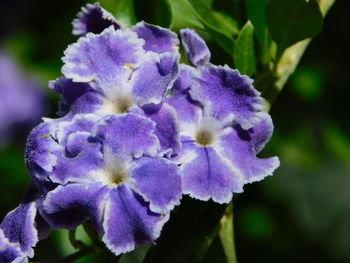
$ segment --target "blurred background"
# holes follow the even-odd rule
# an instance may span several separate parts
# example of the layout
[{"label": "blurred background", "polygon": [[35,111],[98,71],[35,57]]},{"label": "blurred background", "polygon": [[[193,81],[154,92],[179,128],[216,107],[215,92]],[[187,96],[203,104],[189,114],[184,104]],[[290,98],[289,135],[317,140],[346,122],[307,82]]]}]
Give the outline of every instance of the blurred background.
[{"label": "blurred background", "polygon": [[[338,0],[327,15],[323,30],[311,43],[295,73],[291,77],[271,108],[271,113],[275,126],[273,138],[261,154],[267,156],[278,155],[282,165],[274,175],[259,183],[246,186],[244,192],[234,200],[236,250],[239,263],[252,262],[350,262],[350,132],[349,101],[350,97],[348,60],[349,56],[350,28],[346,21],[350,5],[349,1]],[[17,205],[30,179],[23,160],[26,138],[31,128],[40,122],[40,116],[54,117],[59,98],[47,88],[47,82],[60,76],[61,58],[66,47],[77,39],[71,33],[71,22],[86,1],[35,0],[31,1],[14,0],[0,2],[0,218]],[[39,243],[36,258],[43,262],[50,262],[75,250],[67,243],[67,231],[57,231],[46,241]],[[155,0],[147,1],[137,0],[135,4],[137,21],[143,19],[148,22],[159,22],[158,13],[160,9]],[[209,37],[208,41],[214,62],[218,64],[232,64],[229,58]],[[224,262],[222,246],[215,240],[204,262]],[[145,249],[125,257],[121,262],[139,262]],[[102,262],[93,256],[78,262]]]}]

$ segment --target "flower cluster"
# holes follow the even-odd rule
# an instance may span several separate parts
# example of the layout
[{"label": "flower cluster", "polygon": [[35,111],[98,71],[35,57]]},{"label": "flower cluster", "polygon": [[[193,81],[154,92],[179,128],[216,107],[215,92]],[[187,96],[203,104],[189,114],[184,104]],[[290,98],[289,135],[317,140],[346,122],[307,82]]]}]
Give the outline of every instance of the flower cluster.
[{"label": "flower cluster", "polygon": [[0,227],[1,255],[9,261],[16,257],[22,263],[23,255],[33,257],[32,248],[40,237],[46,236],[48,229],[73,229],[86,222],[90,222],[108,248],[117,255],[133,250],[137,246],[145,245],[157,239],[173,208],[180,203],[182,193],[203,201],[211,200],[220,203],[230,203],[233,193],[242,193],[244,184],[258,181],[271,174],[280,165],[277,158],[260,159],[256,156],[270,138],[273,128],[270,116],[264,112],[264,101],[252,85],[252,80],[227,66],[216,66],[210,63],[210,52],[203,39],[193,30],[186,29],[181,31],[182,43],[188,60],[191,65],[179,64],[179,41],[176,34],[167,29],[141,22],[130,28],[123,28],[113,16],[97,5],[88,4],[73,22],[73,33],[81,36],[78,41],[68,47],[63,58],[64,65],[62,69],[64,76],[50,83],[50,88],[62,96],[57,119],[47,119],[33,130],[28,139],[26,155],[26,161],[33,180],[31,189],[20,206],[7,215]]}]

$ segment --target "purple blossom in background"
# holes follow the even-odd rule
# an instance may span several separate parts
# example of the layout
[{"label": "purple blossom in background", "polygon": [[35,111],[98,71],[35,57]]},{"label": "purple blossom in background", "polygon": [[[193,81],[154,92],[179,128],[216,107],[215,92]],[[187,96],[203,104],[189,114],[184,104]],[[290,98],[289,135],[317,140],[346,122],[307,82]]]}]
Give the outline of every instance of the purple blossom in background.
[{"label": "purple blossom in background", "polygon": [[36,188],[36,196],[23,203],[6,217],[0,228],[2,235],[1,252],[4,257],[12,257],[20,250],[20,256],[33,257],[32,247],[49,229],[74,229],[81,224],[90,222],[108,248],[117,255],[127,252],[156,240],[175,206],[179,204],[183,193],[204,201],[211,199],[219,203],[230,203],[233,193],[241,193],[245,184],[261,180],[272,173],[280,165],[277,157],[263,159],[256,156],[270,138],[273,130],[272,121],[268,113],[264,112],[264,101],[252,85],[252,80],[227,66],[216,66],[210,63],[211,54],[203,39],[194,30],[181,30],[182,41],[188,60],[192,66],[179,64],[179,41],[176,34],[167,29],[141,22],[127,29],[121,27],[115,19],[98,5],[89,5],[82,10],[74,22],[74,34],[82,35],[77,42],[69,46],[64,53],[62,71],[64,76],[50,83],[49,87],[61,96],[57,119],[46,119],[32,131],[28,139],[26,154],[26,162]]},{"label": "purple blossom in background", "polygon": [[25,76],[13,59],[6,54],[0,51],[0,94],[1,92],[0,101],[0,145],[5,143],[16,130],[20,127],[27,127],[33,125],[38,122],[45,112],[45,97],[38,84],[32,79]]}]

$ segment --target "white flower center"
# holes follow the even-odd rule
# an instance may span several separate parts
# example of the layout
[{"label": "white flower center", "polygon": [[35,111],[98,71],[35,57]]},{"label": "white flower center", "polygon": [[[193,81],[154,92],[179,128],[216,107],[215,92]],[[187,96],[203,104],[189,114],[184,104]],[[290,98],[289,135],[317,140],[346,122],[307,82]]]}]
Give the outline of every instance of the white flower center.
[{"label": "white flower center", "polygon": [[105,109],[109,112],[114,114],[118,114],[127,112],[132,108],[133,104],[133,99],[129,96],[125,95],[113,100],[106,100],[104,104]]},{"label": "white flower center", "polygon": [[124,183],[129,176],[129,174],[127,170],[123,168],[118,168],[108,171],[106,171],[106,175],[105,182],[111,187],[116,187]]}]

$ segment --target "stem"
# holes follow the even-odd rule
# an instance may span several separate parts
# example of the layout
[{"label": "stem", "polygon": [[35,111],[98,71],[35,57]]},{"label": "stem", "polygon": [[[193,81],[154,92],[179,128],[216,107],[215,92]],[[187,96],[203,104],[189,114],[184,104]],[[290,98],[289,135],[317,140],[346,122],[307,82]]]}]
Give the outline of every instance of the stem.
[{"label": "stem", "polygon": [[234,234],[233,213],[233,204],[231,203],[227,208],[224,215],[221,220],[220,223],[220,227],[219,234],[224,250],[226,257],[228,263],[237,263],[234,240]]},{"label": "stem", "polygon": [[113,263],[118,263],[120,260],[122,256],[123,255],[118,255],[120,256],[115,257],[112,262]]},{"label": "stem", "polygon": [[95,251],[94,246],[86,246],[80,250],[68,256],[63,258],[56,262],[59,263],[63,263],[74,262],[76,260],[81,258],[94,251]]},{"label": "stem", "polygon": [[96,249],[97,250],[103,250],[105,246],[104,245],[101,241],[97,232],[92,227],[90,222],[87,222],[83,224],[83,227],[85,232],[89,237]]},{"label": "stem", "polygon": [[69,230],[69,240],[72,246],[76,249],[81,249],[87,246],[80,240],[77,240],[76,237],[76,229],[73,230]]}]

